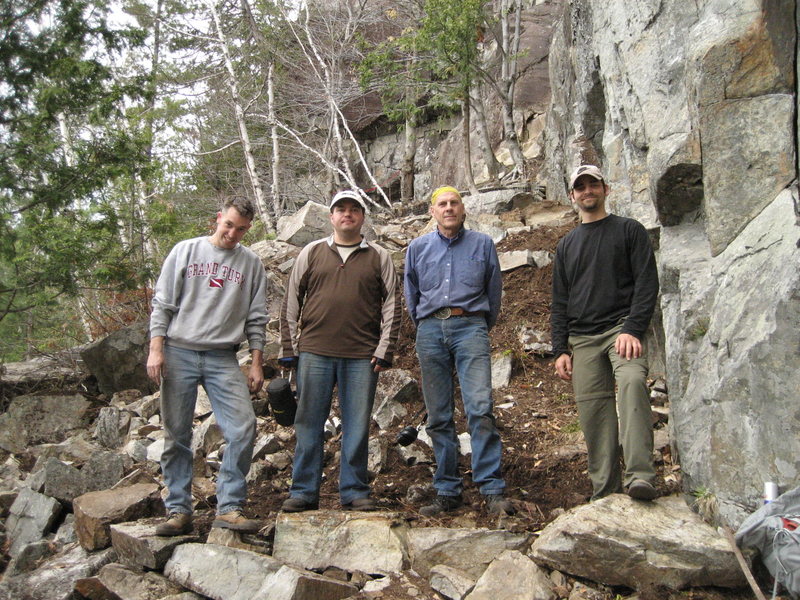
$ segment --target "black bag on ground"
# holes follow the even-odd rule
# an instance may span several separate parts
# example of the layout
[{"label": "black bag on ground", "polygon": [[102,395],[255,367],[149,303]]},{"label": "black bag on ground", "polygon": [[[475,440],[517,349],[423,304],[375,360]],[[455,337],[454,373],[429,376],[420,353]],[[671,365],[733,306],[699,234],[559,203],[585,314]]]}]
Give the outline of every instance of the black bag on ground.
[{"label": "black bag on ground", "polygon": [[282,377],[272,379],[267,387],[267,397],[273,417],[278,424],[284,426],[291,426],[294,422],[297,406],[296,397],[289,380]]}]

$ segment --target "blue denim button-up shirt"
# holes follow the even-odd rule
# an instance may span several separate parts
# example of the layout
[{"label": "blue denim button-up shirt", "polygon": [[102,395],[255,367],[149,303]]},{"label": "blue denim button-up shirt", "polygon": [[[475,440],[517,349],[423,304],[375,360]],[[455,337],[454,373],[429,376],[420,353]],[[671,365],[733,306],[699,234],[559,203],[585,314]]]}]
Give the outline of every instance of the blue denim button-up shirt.
[{"label": "blue denim button-up shirt", "polygon": [[469,312],[485,311],[488,328],[493,327],[497,320],[501,304],[502,282],[498,257],[494,243],[486,234],[462,228],[458,235],[452,240],[444,236],[437,230],[413,240],[408,249],[405,262],[404,285],[407,308],[415,324],[444,307],[457,307]]}]

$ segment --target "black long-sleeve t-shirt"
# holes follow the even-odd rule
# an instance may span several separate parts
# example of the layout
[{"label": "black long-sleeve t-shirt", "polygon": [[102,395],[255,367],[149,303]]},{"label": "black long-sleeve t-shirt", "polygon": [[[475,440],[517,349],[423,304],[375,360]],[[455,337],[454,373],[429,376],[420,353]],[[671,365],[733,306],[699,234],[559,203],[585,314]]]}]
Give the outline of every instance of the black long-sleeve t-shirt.
[{"label": "black long-sleeve t-shirt", "polygon": [[623,320],[622,333],[628,333],[642,340],[653,313],[659,289],[655,258],[646,229],[637,221],[611,214],[601,220],[582,224],[572,231],[559,242],[554,263],[551,312],[552,344],[555,357],[569,352],[568,335],[596,335],[607,331]]}]

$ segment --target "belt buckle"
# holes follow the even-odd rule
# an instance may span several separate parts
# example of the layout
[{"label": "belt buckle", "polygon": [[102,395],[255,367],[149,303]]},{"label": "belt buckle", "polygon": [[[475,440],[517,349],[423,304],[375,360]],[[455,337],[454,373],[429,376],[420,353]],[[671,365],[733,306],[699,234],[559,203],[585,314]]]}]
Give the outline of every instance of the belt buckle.
[{"label": "belt buckle", "polygon": [[442,307],[433,313],[433,316],[438,319],[443,320],[450,318],[452,314],[451,307]]}]

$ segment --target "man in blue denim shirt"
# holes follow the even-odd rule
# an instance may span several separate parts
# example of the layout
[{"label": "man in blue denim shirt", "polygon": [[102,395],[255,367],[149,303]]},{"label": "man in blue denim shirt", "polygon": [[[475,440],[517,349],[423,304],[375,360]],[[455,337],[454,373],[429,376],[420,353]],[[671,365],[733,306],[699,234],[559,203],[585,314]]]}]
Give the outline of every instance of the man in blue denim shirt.
[{"label": "man in blue denim shirt", "polygon": [[405,265],[404,286],[408,311],[417,328],[416,348],[421,367],[423,392],[428,415],[427,433],[431,436],[437,466],[433,482],[438,494],[433,503],[419,509],[423,515],[432,516],[462,506],[462,480],[458,473],[459,446],[453,417],[454,401],[453,369],[458,376],[471,439],[473,480],[484,497],[489,514],[514,514],[514,507],[503,495],[505,483],[501,475],[501,443],[492,412],[491,361],[488,331],[496,323],[500,308],[502,285],[499,263],[494,243],[487,235],[464,228],[465,208],[457,189],[446,186],[433,191],[430,211],[437,223],[437,229],[413,241],[408,248]]}]

